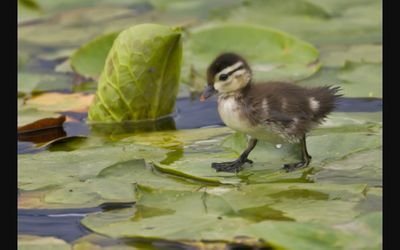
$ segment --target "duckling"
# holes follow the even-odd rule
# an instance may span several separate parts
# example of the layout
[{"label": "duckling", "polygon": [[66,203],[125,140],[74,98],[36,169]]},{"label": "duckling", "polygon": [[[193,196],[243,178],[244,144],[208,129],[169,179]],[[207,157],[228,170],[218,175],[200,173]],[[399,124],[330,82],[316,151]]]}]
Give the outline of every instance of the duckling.
[{"label": "duckling", "polygon": [[212,167],[217,171],[230,172],[239,172],[245,163],[254,163],[248,157],[260,139],[269,140],[276,138],[289,143],[301,143],[301,162],[283,164],[283,168],[288,172],[308,166],[312,158],[307,150],[306,135],[310,130],[321,124],[330,112],[334,109],[338,99],[340,87],[326,86],[308,88],[286,82],[268,82],[256,84],[252,82],[252,71],[246,60],[236,53],[223,53],[215,58],[207,70],[207,79],[208,83],[199,100],[204,101],[214,94],[218,94],[218,112],[223,122],[232,129],[246,134],[248,138],[248,146],[237,159],[231,162],[212,163]]}]

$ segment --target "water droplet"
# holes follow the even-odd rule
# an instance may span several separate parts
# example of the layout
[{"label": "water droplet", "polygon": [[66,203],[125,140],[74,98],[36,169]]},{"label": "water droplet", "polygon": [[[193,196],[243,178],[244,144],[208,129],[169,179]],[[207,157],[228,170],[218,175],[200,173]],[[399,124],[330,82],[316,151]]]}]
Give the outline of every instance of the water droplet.
[{"label": "water droplet", "polygon": [[279,149],[282,147],[282,144],[276,144],[276,148]]}]

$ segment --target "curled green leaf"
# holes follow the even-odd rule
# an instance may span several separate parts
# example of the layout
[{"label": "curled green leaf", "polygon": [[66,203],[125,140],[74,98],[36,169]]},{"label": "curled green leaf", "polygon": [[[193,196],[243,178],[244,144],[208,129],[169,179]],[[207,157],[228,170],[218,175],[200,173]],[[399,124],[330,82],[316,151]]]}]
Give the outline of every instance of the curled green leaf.
[{"label": "curled green leaf", "polygon": [[103,71],[100,77],[96,97],[89,110],[89,120],[93,122],[114,122],[148,120],[154,120],[169,114],[174,110],[176,96],[178,91],[182,53],[181,34],[179,30],[166,26],[154,24],[140,24],[132,27],[120,33],[116,39],[107,57]]}]

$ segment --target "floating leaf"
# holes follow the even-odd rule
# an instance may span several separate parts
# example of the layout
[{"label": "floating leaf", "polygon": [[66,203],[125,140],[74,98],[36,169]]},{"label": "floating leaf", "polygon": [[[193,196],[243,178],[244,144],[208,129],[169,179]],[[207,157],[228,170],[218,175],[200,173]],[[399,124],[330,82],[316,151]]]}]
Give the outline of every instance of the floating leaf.
[{"label": "floating leaf", "polygon": [[327,164],[320,170],[315,173],[312,178],[313,180],[318,182],[339,183],[366,183],[372,186],[382,185],[382,149],[375,149],[368,151],[364,152],[350,155],[341,160],[330,162],[332,163]]},{"label": "floating leaf", "polygon": [[103,169],[97,176],[100,178],[105,178],[122,182],[133,183],[137,184],[143,187],[160,190],[166,189],[171,190],[194,190],[199,188],[199,184],[196,185],[195,183],[187,181],[183,179],[175,178],[171,176],[162,175],[150,167],[143,164],[134,164],[139,160],[130,160],[132,161],[120,162],[113,165]]},{"label": "floating leaf", "polygon": [[298,250],[319,249],[342,249],[346,248],[353,238],[349,235],[326,226],[317,224],[292,222],[274,222],[266,221],[255,224],[252,224],[244,228],[240,228],[238,232],[242,235],[252,235],[255,237],[260,238],[266,241],[276,248],[279,249],[294,249]]},{"label": "floating leaf", "polygon": [[135,159],[143,159],[162,160],[167,150],[146,146],[127,144],[113,145],[104,145],[95,147],[91,147],[74,151],[66,152],[61,151],[55,152],[43,152],[39,154],[31,155],[20,155],[18,158],[18,188],[25,190],[31,190],[59,185],[63,185],[70,182],[75,182],[79,180],[84,180],[95,177],[103,169],[119,162]]},{"label": "floating leaf", "polygon": [[191,34],[186,48],[187,52],[185,59],[185,63],[187,75],[185,77],[187,82],[189,79],[189,66],[193,65],[194,69],[201,75],[205,77],[205,72],[206,68],[217,55],[223,52],[235,52],[242,55],[248,60],[252,67],[255,78],[265,80],[296,80],[308,77],[317,71],[319,67],[318,59],[319,53],[312,45],[288,34],[280,31],[260,26],[244,25],[227,24],[223,25],[209,26],[196,29]]},{"label": "floating leaf", "polygon": [[[59,8],[64,5],[64,9],[56,11],[60,12],[50,18],[34,25],[26,25],[18,28],[18,40],[49,47],[55,47],[62,50],[68,48],[78,47],[104,32],[108,32],[117,31],[120,27],[114,27],[114,30],[104,30],[104,23],[112,23],[111,20],[128,15],[132,15],[132,11],[129,8],[117,6],[108,6],[99,4],[95,5],[89,5],[88,8],[79,8],[66,10],[65,5],[69,4],[67,1],[62,4],[58,2],[54,5]],[[46,11],[46,7],[43,6],[43,10]]]},{"label": "floating leaf", "polygon": [[367,44],[365,45],[356,45],[345,48],[341,47],[326,52],[321,54],[321,61],[324,66],[334,67],[343,66],[345,65],[346,61],[349,61],[361,63],[382,63],[382,49],[383,49],[382,45],[371,45]]},{"label": "floating leaf", "polygon": [[29,124],[27,124],[23,126],[18,127],[18,132],[21,133],[25,133],[40,130],[51,128],[60,127],[62,127],[62,124],[65,122],[66,118],[64,115],[62,115],[57,118],[45,118],[41,119]]},{"label": "floating leaf", "polygon": [[382,98],[382,64],[368,63],[355,63],[347,62],[344,67],[338,69],[336,68],[324,68],[313,76],[299,82],[299,84],[306,86],[337,85],[341,87],[342,91],[341,92],[347,97],[365,97]]},{"label": "floating leaf", "polygon": [[179,32],[166,26],[151,24],[142,24],[130,28],[121,32],[115,40],[113,45],[107,57],[104,69],[100,78],[95,99],[89,110],[89,120],[98,122],[152,120],[156,119],[171,113],[175,105],[175,99],[178,92],[182,49],[181,44],[181,36]]},{"label": "floating leaf", "polygon": [[71,246],[63,240],[52,237],[43,237],[27,235],[18,235],[18,249],[21,250],[39,250],[43,249],[50,250],[70,250]]},{"label": "floating leaf", "polygon": [[382,40],[382,2],[378,0],[360,1],[336,1],[332,3],[325,1],[289,0],[285,1],[273,0],[251,0],[242,5],[237,5],[232,8],[218,10],[216,18],[222,11],[224,15],[217,19],[226,22],[243,22],[261,25],[276,28],[290,33],[318,45],[343,44],[380,43]]},{"label": "floating leaf", "polygon": [[38,93],[42,92],[51,91],[72,90],[72,77],[68,75],[60,74],[55,74],[27,73],[21,72],[23,73],[18,73],[18,92],[24,94]]},{"label": "floating leaf", "polygon": [[62,188],[49,192],[44,198],[44,202],[49,203],[61,203],[66,205],[64,206],[79,205],[83,205],[86,207],[94,207],[106,202],[135,202],[134,187],[131,183],[103,178],[93,178],[80,182],[74,182],[66,184]]},{"label": "floating leaf", "polygon": [[[262,224],[278,226],[285,225],[273,220],[278,218],[268,217],[267,212],[288,214],[293,214],[295,219],[311,221],[323,218],[323,223],[331,224],[336,216],[340,216],[340,221],[348,222],[358,213],[346,212],[356,204],[354,199],[359,200],[363,190],[362,186],[352,185],[353,186],[300,184],[264,184],[244,186],[238,190],[231,188],[221,193],[221,187],[211,188],[206,194],[201,192],[163,191],[140,191],[140,197],[135,208],[123,209],[89,215],[82,220],[83,224],[95,232],[113,237],[125,237],[176,240],[206,240],[233,241],[239,237],[249,237],[253,239],[261,238],[266,241],[266,245],[280,243],[279,234],[262,234],[263,231],[253,231],[256,225],[262,225],[253,223],[254,217],[248,216],[266,216]],[[345,245],[351,236],[331,227],[296,222],[288,224],[299,228],[312,229],[311,233],[300,233],[295,239],[313,246],[320,244],[324,246],[330,246],[330,236],[338,236],[336,244]],[[320,234],[322,242],[311,240],[316,228],[329,232],[329,235]],[[273,208],[281,206],[285,210],[257,209],[260,205],[270,204]],[[316,209],[321,206],[325,208],[324,213],[315,213]],[[254,213],[246,215],[246,211],[253,208]],[[292,234],[285,234],[288,239],[292,238]],[[303,210],[299,209],[302,205],[306,206]],[[303,196],[298,196],[298,192],[302,192]],[[326,213],[333,215],[324,217]],[[310,188],[310,192],[305,191]]]},{"label": "floating leaf", "polygon": [[353,63],[349,62],[339,71],[338,76],[339,80],[343,82],[341,85],[346,96],[365,97],[375,97],[382,98],[382,64],[365,64]]},{"label": "floating leaf", "polygon": [[64,111],[85,112],[88,108],[92,101],[94,96],[92,94],[72,93],[74,94],[52,93],[46,93],[34,97],[26,101],[26,105],[33,108],[37,108],[38,110],[51,111],[57,111],[59,112]]},{"label": "floating leaf", "polygon": [[55,113],[48,111],[39,110],[35,108],[29,107],[25,107],[25,105],[22,105],[22,107],[18,107],[18,127],[20,127],[33,123],[38,120],[47,118],[51,118],[55,119],[55,118],[60,116],[60,114]]},{"label": "floating leaf", "polygon": [[97,38],[82,46],[76,51],[74,53],[70,58],[73,69],[78,73],[84,76],[88,77],[88,76],[96,78],[100,75],[101,71],[103,70],[107,55],[112,46],[115,39],[118,36],[119,32],[112,33],[97,37]]},{"label": "floating leaf", "polygon": [[[85,226],[96,232],[114,237],[126,237],[155,238],[173,240],[181,240],[185,239],[198,240],[210,239],[219,240],[232,240],[237,226],[249,224],[246,220],[239,218],[223,219],[219,217],[224,211],[230,211],[229,206],[219,198],[212,195],[203,196],[201,192],[154,191],[150,193],[145,193],[138,202],[138,206],[133,209],[123,209],[95,215],[95,214],[86,217],[81,221]],[[142,213],[148,211],[147,215]]]}]

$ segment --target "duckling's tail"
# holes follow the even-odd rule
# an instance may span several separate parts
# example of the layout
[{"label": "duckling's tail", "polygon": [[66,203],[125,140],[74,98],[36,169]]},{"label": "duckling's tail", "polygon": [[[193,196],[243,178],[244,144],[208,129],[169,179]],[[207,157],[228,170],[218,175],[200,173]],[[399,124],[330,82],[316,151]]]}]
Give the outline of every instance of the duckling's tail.
[{"label": "duckling's tail", "polygon": [[321,87],[317,87],[310,89],[310,93],[309,97],[310,107],[314,114],[314,122],[322,122],[327,115],[334,110],[338,103],[338,98],[343,95],[338,92],[342,91],[340,87],[330,86],[325,86]]}]

